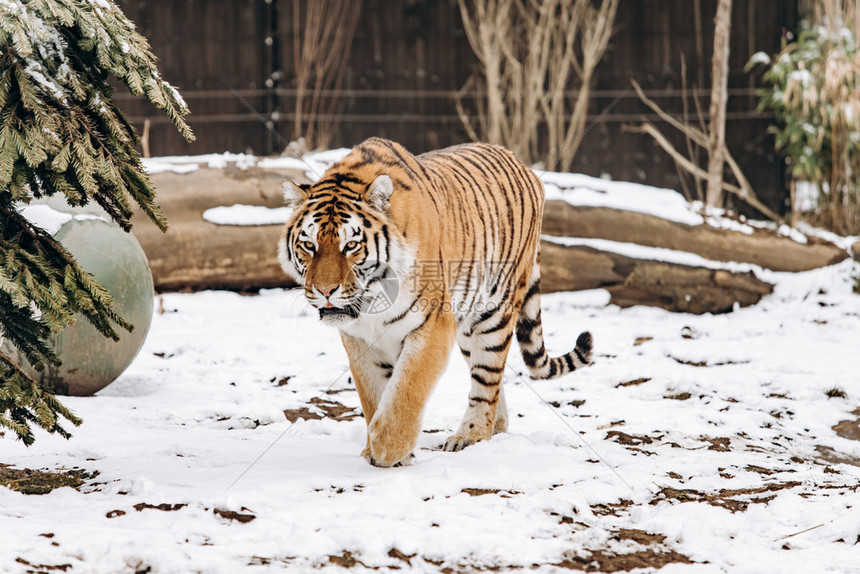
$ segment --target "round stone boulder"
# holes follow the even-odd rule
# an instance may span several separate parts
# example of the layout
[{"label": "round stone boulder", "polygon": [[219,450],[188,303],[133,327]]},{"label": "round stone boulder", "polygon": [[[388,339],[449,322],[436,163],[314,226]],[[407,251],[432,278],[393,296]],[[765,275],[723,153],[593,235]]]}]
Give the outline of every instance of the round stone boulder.
[{"label": "round stone boulder", "polygon": [[[53,235],[75,258],[81,268],[89,273],[109,291],[114,300],[114,310],[125,320],[135,326],[131,333],[114,326],[120,338],[118,342],[106,338],[82,316],[78,316],[73,324],[50,338],[49,343],[63,363],[58,367],[49,366],[40,374],[24,363],[25,370],[45,387],[58,394],[80,396],[90,395],[107,386],[122,374],[134,359],[142,346],[150,327],[153,312],[154,292],[152,276],[145,253],[134,236],[125,232],[95,203],[82,207],[71,207],[62,198],[55,197],[32,203],[23,210],[26,217]],[[20,358],[20,354],[13,351],[13,356]]]}]

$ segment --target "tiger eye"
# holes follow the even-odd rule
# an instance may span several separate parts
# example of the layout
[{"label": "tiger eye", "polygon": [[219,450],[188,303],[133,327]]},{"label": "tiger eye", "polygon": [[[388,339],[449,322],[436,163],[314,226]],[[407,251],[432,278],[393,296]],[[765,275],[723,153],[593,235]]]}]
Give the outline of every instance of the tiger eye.
[{"label": "tiger eye", "polygon": [[358,242],[353,240],[348,242],[347,242],[345,247],[346,251],[354,249],[358,246]]},{"label": "tiger eye", "polygon": [[301,243],[301,246],[306,250],[312,252],[316,249],[313,243],[309,241],[305,241]]}]

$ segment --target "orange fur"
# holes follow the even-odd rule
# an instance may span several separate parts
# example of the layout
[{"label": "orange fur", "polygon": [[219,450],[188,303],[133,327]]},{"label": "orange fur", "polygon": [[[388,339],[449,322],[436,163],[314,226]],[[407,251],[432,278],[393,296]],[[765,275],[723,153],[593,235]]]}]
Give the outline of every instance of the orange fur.
[{"label": "orange fur", "polygon": [[[511,341],[515,334],[527,365],[535,377],[544,378],[566,373],[590,362],[592,337],[584,332],[573,351],[559,358],[549,358],[543,345],[539,299],[539,240],[544,188],[535,174],[502,148],[480,144],[457,146],[415,157],[393,142],[372,137],[330,168],[313,187],[285,186],[287,200],[295,209],[279,244],[279,258],[286,272],[296,278],[323,321],[339,328],[368,426],[368,442],[362,454],[381,467],[408,463],[419,436],[422,414],[427,398],[444,369],[455,337],[470,366],[472,379],[469,406],[458,431],[445,442],[446,450],[457,450],[507,429],[507,414],[501,382]],[[379,295],[390,270],[400,289],[397,299],[381,311],[366,302]]]}]

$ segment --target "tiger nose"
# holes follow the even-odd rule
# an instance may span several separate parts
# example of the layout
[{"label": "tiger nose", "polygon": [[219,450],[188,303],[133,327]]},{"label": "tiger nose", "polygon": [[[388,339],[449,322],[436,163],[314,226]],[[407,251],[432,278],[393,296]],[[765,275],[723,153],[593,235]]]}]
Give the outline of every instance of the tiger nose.
[{"label": "tiger nose", "polygon": [[314,288],[327,298],[329,298],[333,292],[337,289],[338,285],[333,285],[324,287],[317,286]]}]

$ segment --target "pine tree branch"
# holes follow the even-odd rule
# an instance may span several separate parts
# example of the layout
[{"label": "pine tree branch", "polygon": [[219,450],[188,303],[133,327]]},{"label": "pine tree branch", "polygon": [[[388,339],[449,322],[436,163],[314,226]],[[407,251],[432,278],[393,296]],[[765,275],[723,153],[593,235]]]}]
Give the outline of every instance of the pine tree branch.
[{"label": "pine tree branch", "polygon": [[[111,295],[75,262],[74,258],[51,236],[28,221],[15,209],[18,203],[62,193],[73,206],[95,201],[126,231],[130,229],[133,202],[161,229],[166,229],[166,221],[155,203],[155,192],[141,162],[136,131],[112,101],[111,75],[119,79],[133,95],[142,95],[165,114],[188,141],[195,139],[184,118],[190,111],[178,91],[159,76],[150,46],[115,4],[107,0],[88,2],[77,0],[3,0],[0,4],[0,254],[0,338],[6,338],[37,370],[59,361],[46,342],[50,333],[61,330],[81,313],[103,336],[118,339],[117,328],[128,330],[134,328],[114,311]],[[11,428],[27,445],[33,440],[30,422],[63,436],[70,436],[57,422],[60,416],[78,425],[80,421],[19,368],[9,356],[0,354],[0,426]]]}]

